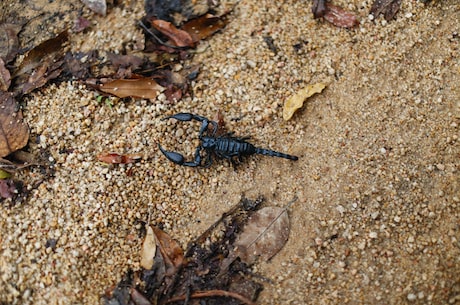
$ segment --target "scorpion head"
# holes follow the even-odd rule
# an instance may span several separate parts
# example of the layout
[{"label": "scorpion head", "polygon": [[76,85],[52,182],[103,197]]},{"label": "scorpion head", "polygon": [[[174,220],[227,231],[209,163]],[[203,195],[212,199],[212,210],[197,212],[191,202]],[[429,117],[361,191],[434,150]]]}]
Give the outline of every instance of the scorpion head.
[{"label": "scorpion head", "polygon": [[203,136],[201,139],[202,143],[201,144],[202,148],[207,149],[214,149],[217,143],[216,142],[216,138],[207,136]]}]

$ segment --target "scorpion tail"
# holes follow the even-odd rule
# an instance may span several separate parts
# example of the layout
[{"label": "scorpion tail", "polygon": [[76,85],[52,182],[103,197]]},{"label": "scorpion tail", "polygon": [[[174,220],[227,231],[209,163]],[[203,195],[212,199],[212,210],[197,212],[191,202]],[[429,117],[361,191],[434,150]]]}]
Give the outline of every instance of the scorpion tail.
[{"label": "scorpion tail", "polygon": [[271,156],[283,158],[291,160],[298,160],[298,157],[296,156],[291,155],[275,151],[261,148],[255,148],[255,153],[258,154],[269,156]]}]

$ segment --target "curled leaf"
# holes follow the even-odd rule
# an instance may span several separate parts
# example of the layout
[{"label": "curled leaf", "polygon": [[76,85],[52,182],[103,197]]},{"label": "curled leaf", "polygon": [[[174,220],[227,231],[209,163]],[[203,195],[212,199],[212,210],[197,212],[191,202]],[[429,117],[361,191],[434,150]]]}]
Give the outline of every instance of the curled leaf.
[{"label": "curled leaf", "polygon": [[305,100],[310,97],[316,93],[320,93],[324,89],[326,85],[323,83],[315,83],[317,84],[310,85],[300,90],[286,101],[283,108],[283,119],[287,121],[287,120],[291,119],[296,110],[302,107]]},{"label": "curled leaf", "polygon": [[147,225],[146,228],[147,233],[142,246],[141,253],[141,258],[140,265],[144,268],[148,270],[150,270],[152,267],[154,263],[154,259],[156,252],[156,238],[154,233],[152,227]]}]

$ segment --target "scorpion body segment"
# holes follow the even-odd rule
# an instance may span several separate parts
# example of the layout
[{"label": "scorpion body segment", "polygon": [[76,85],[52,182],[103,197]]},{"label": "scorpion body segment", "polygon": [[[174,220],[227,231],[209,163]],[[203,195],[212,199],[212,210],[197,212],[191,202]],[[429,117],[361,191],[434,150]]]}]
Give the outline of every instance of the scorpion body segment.
[{"label": "scorpion body segment", "polygon": [[[209,120],[204,117],[188,113],[180,113],[167,117],[163,119],[173,118],[182,121],[187,121],[196,120],[202,123],[199,134],[200,144],[196,149],[194,162],[185,162],[184,158],[180,153],[167,151],[158,144],[160,151],[171,161],[180,165],[193,167],[202,166],[201,150],[205,150],[207,153],[206,162],[203,166],[207,167],[212,164],[211,155],[214,153],[217,157],[231,160],[233,163],[233,158],[236,157],[241,161],[243,156],[258,154],[283,158],[291,160],[298,160],[298,157],[291,155],[271,150],[256,147],[252,144],[246,141],[250,137],[236,137],[232,136],[232,133],[220,136],[216,136],[218,126],[217,122]],[[212,124],[212,130],[208,129]]]}]

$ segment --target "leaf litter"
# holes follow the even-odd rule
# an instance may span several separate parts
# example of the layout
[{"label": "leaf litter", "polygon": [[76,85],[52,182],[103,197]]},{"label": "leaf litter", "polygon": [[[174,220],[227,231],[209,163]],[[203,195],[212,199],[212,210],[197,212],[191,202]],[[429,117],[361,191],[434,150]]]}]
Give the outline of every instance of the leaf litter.
[{"label": "leaf litter", "polygon": [[[107,292],[103,299],[105,304],[163,304],[194,299],[200,299],[207,304],[221,304],[225,299],[225,304],[253,304],[263,286],[256,280],[251,268],[260,256],[263,260],[268,260],[281,250],[287,241],[290,229],[287,208],[262,207],[263,198],[252,200],[243,197],[239,203],[225,213],[201,235],[189,244],[185,251],[166,233],[158,228],[146,225],[146,235],[141,252],[141,269],[136,271],[131,270],[126,273],[116,287]],[[248,250],[243,254],[242,248]]]}]

